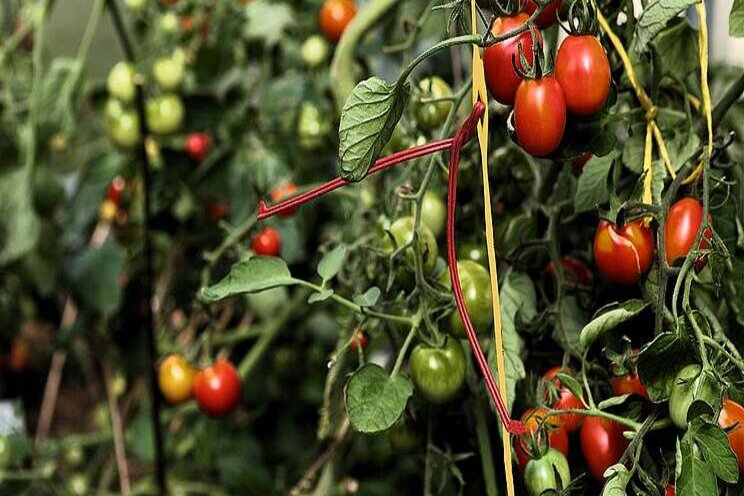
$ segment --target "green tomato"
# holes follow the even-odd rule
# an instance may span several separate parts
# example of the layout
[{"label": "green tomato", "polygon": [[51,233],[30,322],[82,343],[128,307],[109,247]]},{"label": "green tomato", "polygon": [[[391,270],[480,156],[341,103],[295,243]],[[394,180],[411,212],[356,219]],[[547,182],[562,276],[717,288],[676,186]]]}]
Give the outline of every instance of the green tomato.
[{"label": "green tomato", "polygon": [[312,103],[303,103],[299,115],[297,127],[297,132],[301,148],[308,150],[317,150],[324,142],[331,129],[330,123],[318,106]]},{"label": "green tomato", "polygon": [[688,422],[687,419],[688,410],[695,398],[694,389],[701,372],[701,366],[697,364],[692,364],[686,366],[680,370],[674,380],[671,393],[669,399],[669,415],[675,425],[682,430],[686,430]]},{"label": "green tomato", "polygon": [[486,246],[480,243],[470,242],[466,242],[458,247],[458,257],[462,260],[470,260],[486,267],[488,263],[487,252]]},{"label": "green tomato", "polygon": [[110,95],[124,102],[129,103],[133,101],[136,93],[135,84],[135,72],[131,64],[122,61],[117,63],[110,71],[107,80],[107,87]]},{"label": "green tomato", "polygon": [[303,43],[301,49],[301,53],[304,63],[309,67],[317,67],[324,63],[328,56],[329,50],[329,46],[325,39],[320,35],[316,35],[309,36]]},{"label": "green tomato", "polygon": [[0,470],[4,470],[10,468],[13,463],[13,450],[12,443],[9,437],[4,435],[0,435]]},{"label": "green tomato", "polygon": [[146,0],[125,0],[125,4],[127,8],[134,12],[140,12],[144,7],[146,3]]},{"label": "green tomato", "polygon": [[443,348],[428,347],[422,344],[417,345],[412,352],[409,361],[412,379],[414,384],[423,397],[432,403],[439,404],[445,403],[453,399],[459,392],[465,381],[466,359],[462,346],[458,339],[448,338]]},{"label": "green tomato", "polygon": [[164,94],[148,101],[146,107],[147,122],[150,130],[154,133],[164,135],[173,133],[179,130],[183,122],[185,112],[183,103],[180,97],[174,94]]},{"label": "green tomato", "polygon": [[420,128],[424,130],[430,130],[439,127],[446,119],[452,105],[452,101],[448,100],[424,103],[420,100],[440,99],[452,97],[452,89],[444,80],[437,76],[432,77],[421,80],[418,86],[419,92],[417,96],[415,111],[416,120]]},{"label": "green tomato", "polygon": [[563,454],[555,449],[549,448],[545,454],[539,458],[530,460],[525,467],[524,476],[525,485],[529,496],[538,496],[550,489],[556,490],[560,488],[566,488],[570,482],[570,471],[568,462]]},{"label": "green tomato", "polygon": [[[490,280],[490,276],[486,268],[479,264],[470,260],[459,260],[457,264],[461,287],[467,310],[477,333],[482,335],[484,330],[491,325],[493,319]],[[466,338],[467,334],[459,313],[456,308],[450,315],[449,328],[452,335],[461,338]],[[445,271],[438,281],[450,289],[451,283],[449,271]]]},{"label": "green tomato", "polygon": [[[436,239],[430,228],[425,224],[421,222],[417,242],[423,257],[423,268],[426,273],[430,273],[435,267],[438,254],[438,248]],[[413,217],[403,217],[396,220],[390,227],[390,232],[394,240],[395,248],[403,246],[411,242],[413,238],[415,221]],[[413,247],[409,247],[405,252],[406,261],[412,266],[414,263],[414,252]],[[393,248],[390,244],[389,238],[385,238],[390,252]]]},{"label": "green tomato", "polygon": [[435,237],[439,237],[444,231],[446,221],[447,211],[446,206],[440,195],[428,189],[422,198],[421,211],[421,221],[430,228]]},{"label": "green tomato", "polygon": [[141,139],[139,119],[137,114],[132,110],[122,110],[121,114],[115,117],[111,117],[107,119],[107,129],[109,137],[114,144],[123,148],[132,148],[138,144]]},{"label": "green tomato", "polygon": [[395,153],[411,147],[414,145],[413,139],[409,137],[402,123],[400,121],[394,129],[390,138],[384,149],[385,154]]},{"label": "green tomato", "polygon": [[177,15],[171,12],[167,12],[161,16],[160,21],[160,26],[162,31],[168,35],[172,35],[177,33],[179,28],[179,21]]},{"label": "green tomato", "polygon": [[84,453],[80,445],[75,444],[64,451],[64,460],[67,467],[74,468],[80,466],[83,461],[84,457]]},{"label": "green tomato", "polygon": [[173,90],[179,87],[183,81],[185,69],[183,57],[179,57],[174,54],[169,57],[160,57],[154,62],[153,69],[153,75],[156,82],[159,86],[165,90]]},{"label": "green tomato", "polygon": [[66,483],[68,491],[73,495],[79,495],[81,496],[89,494],[89,479],[85,474],[81,473],[77,473],[72,475],[68,478]]}]

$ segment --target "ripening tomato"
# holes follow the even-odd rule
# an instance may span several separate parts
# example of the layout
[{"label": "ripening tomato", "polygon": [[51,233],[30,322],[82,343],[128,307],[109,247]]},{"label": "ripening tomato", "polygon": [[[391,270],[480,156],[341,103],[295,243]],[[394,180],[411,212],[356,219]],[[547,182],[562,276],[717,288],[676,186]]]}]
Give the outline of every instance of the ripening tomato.
[{"label": "ripening tomato", "polygon": [[632,370],[621,370],[623,367],[613,363],[612,370],[613,375],[610,380],[614,396],[619,396],[634,393],[648,400],[648,394],[646,388],[642,383],[635,367],[635,356],[637,358],[638,350],[632,350],[633,358],[633,365]]},{"label": "ripening tomato", "polygon": [[111,183],[107,188],[106,193],[106,198],[112,201],[118,206],[121,202],[121,196],[124,190],[126,183],[122,176],[115,176]]},{"label": "ripening tomato", "polygon": [[620,228],[604,220],[600,220],[595,235],[593,250],[596,264],[605,278],[614,283],[624,285],[631,285],[637,283],[640,279],[641,275],[648,271],[652,263],[654,248],[654,240],[652,230],[644,224],[642,220],[637,220],[626,224]]},{"label": "ripening tomato", "polygon": [[561,87],[554,76],[550,75],[537,79],[528,79],[521,82],[516,92],[514,108],[514,124],[517,141],[524,150],[537,157],[548,155],[557,149],[563,137],[566,121],[566,106]]},{"label": "ripening tomato", "polygon": [[443,232],[445,227],[447,211],[445,203],[440,195],[431,190],[427,190],[422,199],[421,208],[421,221],[430,228],[435,237],[439,237]]},{"label": "ripening tomato", "polygon": [[191,398],[196,371],[192,365],[181,355],[171,354],[164,359],[159,366],[158,375],[158,382],[162,396],[171,404],[179,404],[184,402]]},{"label": "ripening tomato", "polygon": [[275,257],[279,255],[281,248],[281,235],[274,227],[266,227],[258,233],[255,236],[252,241],[252,248],[255,253],[259,255]]},{"label": "ripening tomato", "polygon": [[[554,410],[584,409],[584,405],[580,398],[573,394],[570,389],[561,386],[561,381],[555,376],[560,372],[570,375],[574,373],[572,370],[557,366],[547,370],[543,376],[543,380],[547,381],[551,381],[559,388],[559,395],[552,405]],[[568,433],[572,433],[580,428],[584,420],[584,415],[578,414],[565,414],[553,417]]]},{"label": "ripening tomato", "polygon": [[412,380],[417,389],[425,399],[432,403],[439,404],[445,403],[453,399],[459,392],[465,382],[466,360],[465,353],[458,339],[448,338],[443,348],[429,347],[423,344],[417,345],[412,352],[409,359]]},{"label": "ripening tomato", "polygon": [[[515,438],[515,449],[517,456],[520,469],[523,473],[530,459],[527,452],[528,446],[528,437],[537,431],[543,419],[548,412],[545,408],[527,409],[520,418],[523,423],[526,431],[522,436]],[[555,449],[568,457],[569,449],[569,442],[568,435],[565,429],[557,423],[554,416],[547,419],[548,443],[549,447]]]},{"label": "ripening tomato", "polygon": [[189,134],[186,138],[184,148],[185,152],[197,163],[201,163],[209,152],[211,143],[210,135],[202,132],[195,132]]},{"label": "ripening tomato", "polygon": [[[671,206],[667,214],[666,223],[664,231],[665,237],[665,253],[667,262],[670,266],[677,260],[686,258],[692,247],[703,220],[703,205],[696,199],[688,197],[678,201]],[[698,245],[699,249],[707,249],[712,236],[712,231],[708,228],[704,233]]]},{"label": "ripening tomato", "polygon": [[357,329],[353,338],[349,346],[352,352],[357,352],[358,349],[364,349],[368,347],[369,339],[367,333],[361,330]]},{"label": "ripening tomato", "polygon": [[[432,76],[421,80],[418,86],[419,93],[414,110],[417,124],[423,130],[431,130],[436,128],[443,124],[452,106],[452,102],[446,99],[452,97],[452,89],[449,84],[440,77],[436,76]],[[441,100],[439,101],[426,101],[428,100]]]},{"label": "ripening tomato", "polygon": [[[276,187],[271,191],[270,196],[273,203],[276,203],[286,199],[294,195],[294,194],[298,189],[296,185],[292,182],[288,182]],[[288,217],[292,215],[297,209],[292,209],[279,214],[279,216],[284,217]]]},{"label": "ripening tomato", "polygon": [[[391,252],[395,249],[411,244],[414,234],[415,219],[411,216],[407,216],[398,219],[392,223],[389,229],[393,243],[388,235],[385,237],[383,243],[385,250]],[[417,241],[418,246],[423,259],[423,268],[425,273],[430,273],[434,270],[439,252],[435,236],[427,225],[422,222],[419,226]],[[411,246],[405,250],[405,259],[411,267],[414,265],[414,248]]]},{"label": "ripening tomato", "polygon": [[128,103],[133,101],[136,93],[135,82],[135,71],[131,64],[122,61],[114,65],[107,78],[107,89],[112,96],[124,102]]},{"label": "ripening tomato", "polygon": [[606,54],[600,42],[594,35],[571,35],[564,40],[558,51],[555,63],[555,71],[556,77],[562,89],[568,111],[575,115],[582,116],[590,116],[603,108],[609,94],[611,78],[610,65]]},{"label": "ripening tomato", "polygon": [[722,408],[718,420],[718,424],[721,428],[728,429],[737,424],[737,426],[727,432],[729,443],[736,456],[740,472],[744,474],[744,407],[730,399],[726,398],[723,402]]},{"label": "ripening tomato", "polygon": [[[522,79],[515,71],[512,61],[515,57],[517,67],[522,68],[518,48],[520,44],[525,57],[529,64],[533,64],[533,42],[529,30],[518,35],[494,44],[486,48],[483,53],[483,59],[486,84],[491,95],[500,103],[511,106],[514,102],[517,89]],[[529,16],[523,12],[514,16],[498,18],[493,24],[492,33],[497,36],[515,30],[527,22]],[[543,39],[537,29],[536,34],[539,40]]]},{"label": "ripening tomato", "polygon": [[347,26],[355,16],[357,12],[357,6],[353,0],[325,0],[320,10],[319,21],[321,31],[328,40],[334,43],[338,42]]},{"label": "ripening tomato", "polygon": [[241,383],[237,371],[231,362],[221,359],[216,361],[213,365],[198,372],[194,381],[193,392],[200,409],[206,414],[212,417],[220,417],[226,415],[236,407],[240,399]]},{"label": "ripening tomato", "polygon": [[[557,19],[557,13],[561,4],[561,0],[551,0],[535,21],[535,25],[541,29],[549,27],[555,23]],[[530,15],[538,9],[538,6],[535,0],[527,0],[524,9],[525,12]]]},{"label": "ripening tomato", "polygon": [[590,472],[595,479],[600,482],[604,480],[604,472],[621,458],[629,443],[623,436],[623,425],[602,417],[587,417],[581,429],[580,436],[581,447]]},{"label": "ripening tomato", "polygon": [[[584,263],[577,259],[570,256],[564,256],[561,260],[561,264],[564,270],[564,277],[567,282],[574,285],[591,286],[593,283],[594,278],[592,273]],[[552,261],[546,266],[546,272],[551,275],[555,274],[555,267]]]}]

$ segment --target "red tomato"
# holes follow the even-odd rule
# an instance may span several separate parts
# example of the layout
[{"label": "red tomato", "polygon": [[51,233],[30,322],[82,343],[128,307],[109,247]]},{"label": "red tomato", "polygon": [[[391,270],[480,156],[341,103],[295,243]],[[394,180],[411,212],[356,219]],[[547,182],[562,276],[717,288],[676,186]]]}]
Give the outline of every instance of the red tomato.
[{"label": "red tomato", "polygon": [[[665,251],[667,263],[671,265],[679,259],[684,259],[691,250],[703,219],[703,205],[696,199],[687,197],[680,200],[673,204],[668,211],[665,228]],[[706,249],[710,246],[708,242],[712,237],[712,232],[707,228],[699,244],[699,249]]]},{"label": "red tomato", "polygon": [[[289,182],[282,185],[278,186],[272,190],[270,195],[272,202],[276,203],[285,199],[292,196],[297,190],[297,186],[293,183]],[[283,217],[288,217],[292,215],[297,209],[292,209],[285,212],[278,214]]]},{"label": "red tomato", "polygon": [[565,128],[566,118],[566,106],[561,88],[557,80],[551,75],[540,78],[524,80],[519,86],[515,97],[514,114],[515,131],[517,140],[524,150],[535,156],[545,156],[557,149],[562,139]]},{"label": "red tomato", "polygon": [[221,201],[212,202],[207,205],[207,216],[212,222],[216,222],[222,219],[227,215],[229,211],[229,207],[228,203]]},{"label": "red tomato", "polygon": [[[486,48],[483,53],[484,70],[487,87],[492,96],[499,102],[505,105],[512,105],[519,85],[522,80],[514,70],[512,60],[515,56],[517,66],[521,68],[518,46],[521,44],[524,55],[529,64],[533,64],[533,42],[529,31],[525,31],[519,35],[494,44]],[[527,22],[529,17],[525,12],[509,17],[502,17],[493,22],[492,33],[497,36],[501,35],[518,28]],[[536,30],[537,38],[542,40],[540,32]]]},{"label": "red tomato", "polygon": [[607,56],[600,42],[596,37],[590,35],[568,36],[561,45],[558,51],[555,63],[555,71],[556,77],[563,91],[567,108],[573,114],[581,116],[592,115],[603,108],[609,93],[611,77],[610,66]]},{"label": "red tomato", "polygon": [[638,375],[635,371],[634,373],[617,376],[612,376],[611,381],[612,388],[614,396],[619,396],[627,394],[634,393],[644,398],[648,399],[648,394],[646,388],[641,382]]},{"label": "red tomato", "polygon": [[587,417],[581,429],[580,436],[581,447],[590,472],[597,481],[604,481],[603,475],[607,468],[616,463],[620,459],[629,443],[623,436],[623,426],[616,422],[600,417]]},{"label": "red tomato", "polygon": [[194,395],[201,410],[209,416],[214,417],[224,416],[234,409],[239,402],[241,386],[240,379],[234,366],[227,360],[221,359],[216,361],[213,365],[198,372],[194,381]]},{"label": "red tomato", "polygon": [[[587,152],[585,153],[579,157],[573,160],[573,165],[578,169],[582,169],[586,164],[592,157],[593,156],[591,152]],[[565,93],[564,96],[565,98]]]},{"label": "red tomato", "polygon": [[[535,21],[536,26],[542,29],[544,29],[554,24],[557,19],[556,14],[561,4],[561,0],[552,0],[543,10]],[[525,12],[530,15],[536,11],[538,7],[537,3],[533,0],[527,0],[524,9]]]},{"label": "red tomato", "polygon": [[[559,396],[555,401],[552,406],[554,410],[584,409],[585,408],[580,398],[573,394],[568,388],[562,387],[560,381],[556,376],[560,371],[569,375],[574,372],[570,369],[565,369],[559,366],[547,370],[543,376],[544,381],[552,381],[559,389]],[[574,432],[580,428],[584,420],[584,415],[578,414],[566,414],[553,417],[568,433]]]},{"label": "red tomato", "polygon": [[[586,265],[579,260],[569,256],[564,256],[561,260],[561,264],[564,269],[564,276],[567,282],[576,285],[591,286],[594,278],[592,273]],[[551,261],[546,268],[546,272],[551,275],[555,274],[555,267],[552,261]]]},{"label": "red tomato", "polygon": [[126,184],[125,180],[120,176],[116,176],[108,187],[106,191],[106,198],[111,201],[116,205],[119,206],[121,201],[121,196]]},{"label": "red tomato", "polygon": [[664,496],[676,496],[675,488],[673,485],[669,484],[668,483],[665,487],[665,489]]},{"label": "red tomato", "polygon": [[355,16],[357,11],[356,4],[351,0],[325,0],[320,10],[319,19],[320,27],[321,31],[328,40],[334,43],[340,39],[345,29]]},{"label": "red tomato", "polygon": [[279,255],[281,248],[281,235],[274,227],[266,227],[258,233],[255,236],[252,241],[252,248],[255,253],[259,255],[270,256],[274,257]]},{"label": "red tomato", "polygon": [[361,346],[361,349],[365,349],[368,345],[369,340],[367,334],[363,331],[357,329],[355,336],[351,342],[349,346],[352,352],[356,352]]},{"label": "red tomato", "polygon": [[600,220],[595,236],[593,250],[596,264],[603,276],[615,284],[630,285],[637,283],[642,275],[649,269],[652,262],[654,247],[654,240],[652,231],[640,220],[633,221],[620,228],[604,220]]},{"label": "red tomato", "polygon": [[188,135],[185,142],[185,151],[196,163],[201,163],[209,152],[211,143],[211,140],[208,134],[199,132],[195,132]]},{"label": "red tomato", "polygon": [[718,425],[724,429],[731,428],[734,424],[738,424],[735,428],[727,433],[730,445],[736,456],[740,472],[744,474],[744,407],[730,399],[726,398],[723,402],[722,408],[718,420]]},{"label": "red tomato", "polygon": [[[528,445],[526,436],[536,432],[542,420],[548,412],[542,407],[537,409],[529,409],[525,411],[521,418],[527,432],[522,436],[515,438],[515,448],[521,472],[523,472],[530,458],[527,452]],[[569,450],[569,444],[568,435],[565,429],[554,422],[554,417],[548,418],[548,443],[550,447],[556,449],[566,456],[568,456]]]}]

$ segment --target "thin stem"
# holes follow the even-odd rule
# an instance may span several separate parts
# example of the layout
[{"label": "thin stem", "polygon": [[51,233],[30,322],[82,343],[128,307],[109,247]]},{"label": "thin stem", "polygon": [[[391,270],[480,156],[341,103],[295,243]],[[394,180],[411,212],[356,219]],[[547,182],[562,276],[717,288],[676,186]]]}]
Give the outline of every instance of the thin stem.
[{"label": "thin stem", "polygon": [[702,336],[702,342],[707,345],[715,349],[722,354],[729,360],[744,374],[744,361],[736,357],[727,349],[725,347],[709,336]]},{"label": "thin stem", "polygon": [[574,409],[552,410],[545,415],[545,419],[551,416],[556,416],[568,414],[576,414],[594,417],[601,417],[618,423],[636,431],[637,431],[641,428],[642,424],[627,418],[607,412],[594,408],[589,409]]},{"label": "thin stem", "polygon": [[391,372],[391,377],[397,375],[403,363],[405,357],[414,337],[416,336],[418,326],[415,322],[411,327],[411,328],[404,342],[399,351],[397,359]]},{"label": "thin stem", "polygon": [[498,491],[494,469],[494,463],[491,444],[489,431],[484,412],[485,409],[479,404],[473,402],[473,412],[475,419],[475,426],[478,445],[480,454],[482,471],[485,483],[487,496],[498,496]]}]

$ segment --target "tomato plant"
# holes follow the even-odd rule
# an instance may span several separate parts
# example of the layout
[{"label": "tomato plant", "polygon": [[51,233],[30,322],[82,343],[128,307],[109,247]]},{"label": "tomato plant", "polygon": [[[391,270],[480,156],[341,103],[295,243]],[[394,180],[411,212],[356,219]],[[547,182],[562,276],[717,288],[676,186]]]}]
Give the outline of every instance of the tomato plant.
[{"label": "tomato plant", "polygon": [[555,449],[549,448],[546,453],[539,458],[533,459],[528,462],[524,474],[527,493],[531,496],[538,496],[549,490],[558,490],[567,487],[571,479],[569,466],[568,462],[563,454]]},{"label": "tomato plant", "polygon": [[210,366],[201,370],[197,373],[193,383],[193,394],[200,409],[209,416],[214,417],[226,416],[239,404],[241,391],[241,381],[233,364],[226,360],[220,359]]},{"label": "tomato plant", "polygon": [[643,274],[649,270],[653,258],[655,242],[651,230],[641,221],[630,222],[620,227],[601,219],[596,230],[593,247],[595,262],[605,278],[614,283],[624,285],[629,285],[637,283]]},{"label": "tomato plant", "polygon": [[591,475],[598,481],[603,481],[606,469],[619,461],[629,443],[623,436],[623,426],[614,421],[599,417],[586,417],[580,432],[581,448]]},{"label": "tomato plant", "polygon": [[688,424],[688,410],[695,398],[694,391],[695,380],[700,376],[702,370],[700,365],[694,364],[690,364],[681,369],[674,379],[669,400],[669,415],[675,425],[680,429],[686,429]]},{"label": "tomato plant", "polygon": [[424,398],[433,403],[438,404],[445,403],[455,398],[460,391],[465,381],[465,355],[461,345],[457,339],[449,338],[442,348],[431,347],[420,344],[415,347],[410,356],[411,377],[416,388]]}]

